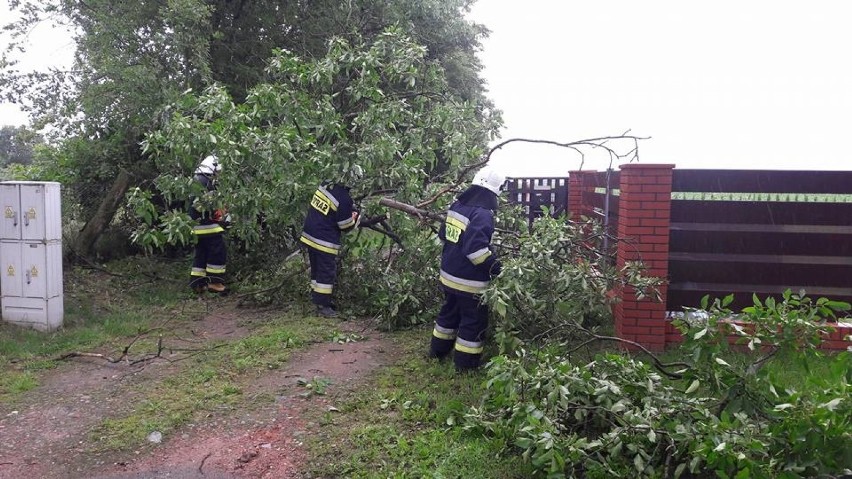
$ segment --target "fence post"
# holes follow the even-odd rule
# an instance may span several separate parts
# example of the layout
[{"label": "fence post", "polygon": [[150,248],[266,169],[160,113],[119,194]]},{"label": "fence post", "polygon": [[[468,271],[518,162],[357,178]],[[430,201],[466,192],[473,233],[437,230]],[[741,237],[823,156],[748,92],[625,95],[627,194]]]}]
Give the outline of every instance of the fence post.
[{"label": "fence post", "polygon": [[567,209],[570,215],[571,221],[579,221],[581,216],[591,216],[591,208],[584,203],[583,192],[594,192],[595,184],[592,177],[597,173],[593,170],[589,171],[585,170],[583,171],[577,170],[575,171],[569,171],[568,186],[568,200]]},{"label": "fence post", "polygon": [[[640,260],[647,266],[647,275],[668,278],[669,235],[673,164],[628,164],[620,166],[620,187],[617,260],[617,266],[620,270],[628,261]],[[650,350],[661,351],[666,347],[666,299],[667,285],[662,285],[660,291],[663,299],[661,303],[650,299],[637,300],[633,288],[624,288],[620,293],[620,300],[614,307],[616,332],[619,337],[637,342]]]}]

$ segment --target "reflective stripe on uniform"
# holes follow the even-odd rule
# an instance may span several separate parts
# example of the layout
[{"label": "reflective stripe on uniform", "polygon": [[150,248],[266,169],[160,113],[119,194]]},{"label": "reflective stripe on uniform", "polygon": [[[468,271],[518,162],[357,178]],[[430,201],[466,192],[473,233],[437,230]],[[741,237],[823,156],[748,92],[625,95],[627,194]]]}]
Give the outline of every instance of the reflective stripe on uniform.
[{"label": "reflective stripe on uniform", "polygon": [[332,254],[337,256],[340,245],[318,239],[311,236],[305,233],[301,234],[300,241],[309,246],[320,251]]},{"label": "reflective stripe on uniform", "polygon": [[339,206],[339,202],[324,186],[319,186],[317,192],[319,194],[329,201],[332,211],[336,211]]},{"label": "reflective stripe on uniform", "polygon": [[314,292],[322,294],[332,294],[333,290],[333,285],[329,284],[318,283],[317,281],[311,279],[311,287]]},{"label": "reflective stripe on uniform", "polygon": [[206,272],[212,274],[222,274],[226,272],[226,268],[225,265],[216,265],[208,264],[206,268]]},{"label": "reflective stripe on uniform", "polygon": [[193,228],[192,233],[196,235],[212,234],[217,233],[221,233],[225,231],[223,227],[217,223],[202,225],[195,225]]},{"label": "reflective stripe on uniform", "polygon": [[346,229],[355,224],[355,219],[351,217],[350,217],[346,219],[341,221],[338,221],[337,224],[340,229]]},{"label": "reflective stripe on uniform", "polygon": [[461,230],[464,231],[470,222],[469,218],[454,211],[450,210],[447,214],[446,223],[457,227]]},{"label": "reflective stripe on uniform", "polygon": [[433,336],[439,339],[446,340],[451,340],[455,339],[456,335],[456,329],[445,328],[435,323],[433,331]]},{"label": "reflective stripe on uniform", "polygon": [[204,268],[192,267],[191,274],[191,276],[204,277],[206,276],[206,271]]},{"label": "reflective stripe on uniform", "polygon": [[443,269],[440,272],[440,279],[441,283],[450,288],[465,292],[474,293],[480,293],[488,287],[489,283],[488,281],[483,281],[469,280],[456,277],[447,273]]},{"label": "reflective stripe on uniform", "polygon": [[467,255],[467,257],[474,265],[478,265],[483,263],[492,253],[488,247],[486,247],[474,252]]},{"label": "reflective stripe on uniform", "polygon": [[478,342],[468,341],[460,338],[456,338],[455,347],[456,350],[464,353],[473,354],[480,354],[483,352],[484,348],[483,342]]}]

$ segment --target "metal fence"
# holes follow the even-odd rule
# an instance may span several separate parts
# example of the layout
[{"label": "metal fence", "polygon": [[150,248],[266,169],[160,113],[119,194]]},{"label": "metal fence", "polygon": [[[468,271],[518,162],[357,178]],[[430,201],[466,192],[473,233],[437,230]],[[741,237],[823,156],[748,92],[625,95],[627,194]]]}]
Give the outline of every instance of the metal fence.
[{"label": "metal fence", "polygon": [[548,178],[508,178],[507,183],[508,197],[510,203],[522,206],[530,222],[544,214],[542,207],[546,207],[550,214],[555,217],[566,212],[568,195],[568,182],[566,177],[557,178],[550,177]]},{"label": "metal fence", "polygon": [[794,291],[803,290],[811,297],[821,296],[848,301],[852,299],[852,204],[848,201],[852,186],[852,172],[798,171],[696,170],[673,170],[670,236],[668,310],[680,310],[682,305],[695,306],[705,294],[718,297],[735,292],[735,308],[751,304],[753,292],[761,298],[771,295],[779,295],[788,288]]}]

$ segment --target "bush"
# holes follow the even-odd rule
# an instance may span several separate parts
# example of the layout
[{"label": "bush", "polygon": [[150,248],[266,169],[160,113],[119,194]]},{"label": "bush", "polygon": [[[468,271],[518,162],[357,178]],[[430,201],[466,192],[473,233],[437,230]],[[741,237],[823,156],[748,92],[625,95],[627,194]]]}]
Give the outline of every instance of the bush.
[{"label": "bush", "polygon": [[[759,340],[764,346],[762,356],[748,356],[745,361],[731,361],[724,329],[719,327],[732,314],[722,306],[731,300],[715,301],[704,324],[678,323],[688,338],[682,353],[693,360],[678,371],[657,370],[640,361],[615,354],[601,354],[589,363],[578,363],[562,346],[528,349],[522,346],[514,356],[497,356],[489,362],[482,404],[468,412],[465,428],[502,438],[535,467],[539,477],[714,477],[761,478],[830,476],[850,473],[852,466],[852,356],[847,352],[825,356],[816,349],[821,332],[827,328],[826,317],[849,305],[786,294],[783,303],[758,302],[742,314],[760,323],[753,328],[740,328],[745,345]],[[807,372],[813,359],[824,362],[823,374],[792,384],[782,384],[767,366],[779,357],[773,352],[787,351],[785,367]],[[784,331],[793,326],[799,328],[796,335]]]}]

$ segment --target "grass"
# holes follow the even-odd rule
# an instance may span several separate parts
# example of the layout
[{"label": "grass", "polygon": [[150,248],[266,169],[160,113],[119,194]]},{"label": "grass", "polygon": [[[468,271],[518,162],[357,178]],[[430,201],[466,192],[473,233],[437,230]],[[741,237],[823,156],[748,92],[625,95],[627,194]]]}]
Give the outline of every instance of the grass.
[{"label": "grass", "polygon": [[316,418],[320,426],[308,441],[310,474],[317,477],[380,478],[458,478],[529,478],[529,471],[518,458],[506,457],[505,444],[467,432],[459,427],[468,408],[479,403],[484,377],[480,374],[457,374],[452,364],[427,360],[424,355],[429,333],[425,328],[394,333],[391,340],[402,359],[398,363],[381,370],[353,394],[335,398],[338,412],[322,414]]},{"label": "grass", "polygon": [[[98,270],[74,268],[67,272],[65,280],[65,310],[64,327],[51,333],[46,333],[2,323],[0,329],[0,405],[11,405],[23,394],[39,385],[39,372],[57,367],[57,357],[75,351],[114,351],[127,343],[127,339],[168,319],[179,320],[186,316],[173,310],[187,296],[172,284],[162,280],[158,282],[145,277],[146,271],[140,269],[138,262],[126,261],[109,266],[120,272],[110,276]],[[181,265],[153,262],[148,266],[162,277],[179,278],[185,268]]]},{"label": "grass", "polygon": [[327,332],[327,323],[324,319],[295,317],[285,313],[264,319],[264,324],[252,330],[250,336],[232,341],[221,341],[199,354],[192,357],[192,362],[178,372],[138,388],[135,402],[118,417],[106,418],[91,432],[90,437],[96,444],[94,450],[129,450],[143,445],[149,433],[159,431],[165,436],[191,422],[200,422],[211,416],[223,417],[233,410],[250,410],[275,400],[267,395],[247,397],[242,393],[252,378],[266,370],[282,368],[295,349],[320,340]]},{"label": "grass", "polygon": [[[389,333],[396,362],[377,371],[353,389],[339,389],[320,376],[303,382],[304,396],[320,395],[335,408],[316,407],[306,419],[312,424],[310,433],[303,436],[309,460],[306,473],[316,477],[381,478],[520,478],[531,477],[531,469],[506,443],[467,431],[463,426],[465,413],[480,402],[484,378],[483,374],[457,374],[451,363],[440,363],[424,358],[430,330],[423,328]],[[134,387],[133,400],[101,419],[89,433],[95,452],[139,449],[145,445],[148,434],[157,430],[167,437],[189,424],[274,404],[273,394],[247,395],[252,379],[268,371],[285,368],[293,352],[316,342],[345,343],[364,339],[358,335],[329,329],[327,320],[279,310],[241,325],[251,332],[244,338],[210,343],[200,352],[182,362],[167,374]],[[7,326],[0,327],[0,406],[11,406],[39,385],[40,376],[58,363],[53,359],[70,351],[117,351],[141,332],[169,321],[169,327],[188,327],[199,313],[187,310],[187,296],[175,283],[161,278],[183,278],[184,265],[160,264],[140,272],[139,265],[129,261],[118,265],[127,276],[114,277],[87,270],[72,270],[66,328],[49,334]],[[797,388],[816,387],[808,376],[819,375],[825,366],[817,361],[804,371],[797,362],[780,357],[767,364],[783,383]],[[133,345],[141,352],[155,348],[155,338],[146,338]],[[679,359],[683,352],[666,352],[664,361]],[[747,361],[748,357],[732,352],[731,361]]]}]

